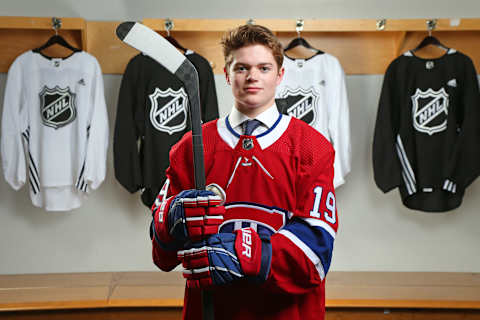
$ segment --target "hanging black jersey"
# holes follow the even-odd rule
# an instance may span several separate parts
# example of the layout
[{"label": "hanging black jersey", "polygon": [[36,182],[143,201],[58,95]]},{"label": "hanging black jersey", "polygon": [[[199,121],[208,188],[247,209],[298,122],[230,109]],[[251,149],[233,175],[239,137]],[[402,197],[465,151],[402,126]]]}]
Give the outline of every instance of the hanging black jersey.
[{"label": "hanging black jersey", "polygon": [[30,195],[34,205],[53,211],[65,211],[79,207],[87,193],[97,188],[105,178],[106,170],[106,155],[108,143],[108,123],[101,69],[95,57],[85,52],[78,52],[65,59],[49,59],[38,53],[28,51],[17,57],[9,69],[5,93],[2,123],[1,149],[4,172],[7,182],[16,190],[22,187],[28,179],[30,186]]},{"label": "hanging black jersey", "polygon": [[[146,55],[140,54],[130,60],[123,76],[119,96],[114,136],[114,161],[115,175],[120,184],[132,193],[142,189],[142,201],[148,208],[152,205],[165,179],[165,171],[169,165],[169,150],[190,128],[188,113],[188,98],[181,82],[164,67]],[[218,118],[218,106],[213,73],[209,63],[206,59],[190,50],[185,53],[187,58],[195,67],[199,75],[202,121],[206,122]]]},{"label": "hanging black jersey", "polygon": [[398,187],[405,206],[412,209],[435,212],[447,211],[458,207],[461,204],[465,188],[480,174],[480,99],[477,75],[471,59],[465,55],[450,48],[442,57],[434,59],[423,59],[416,56],[410,51],[394,60],[386,71],[379,103],[373,143],[373,165],[375,182],[384,193]]}]

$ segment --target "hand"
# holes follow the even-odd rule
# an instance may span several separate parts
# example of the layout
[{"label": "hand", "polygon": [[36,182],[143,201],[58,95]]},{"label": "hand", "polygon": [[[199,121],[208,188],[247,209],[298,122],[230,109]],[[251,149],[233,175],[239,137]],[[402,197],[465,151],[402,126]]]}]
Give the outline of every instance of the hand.
[{"label": "hand", "polygon": [[185,250],[178,251],[177,256],[182,262],[184,268],[183,275],[187,280],[187,287],[196,288],[205,288],[214,285],[224,285],[239,279],[245,278],[256,283],[261,283],[267,279],[270,269],[271,257],[272,253],[270,239],[261,239],[255,230],[251,228],[245,228],[234,231],[236,233],[221,233],[210,236],[207,240],[200,243],[195,243],[193,248]]},{"label": "hand", "polygon": [[207,190],[184,190],[171,200],[168,207],[167,222],[168,232],[176,241],[184,243],[191,242],[195,242],[204,240],[209,236],[218,232],[218,227],[223,221],[223,216],[225,212],[225,208],[222,204],[223,200],[219,195]]}]

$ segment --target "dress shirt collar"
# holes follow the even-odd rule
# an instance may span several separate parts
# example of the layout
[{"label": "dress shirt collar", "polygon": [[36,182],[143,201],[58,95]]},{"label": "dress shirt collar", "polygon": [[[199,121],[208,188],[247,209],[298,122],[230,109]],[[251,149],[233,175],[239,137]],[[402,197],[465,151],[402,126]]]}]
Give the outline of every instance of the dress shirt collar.
[{"label": "dress shirt collar", "polygon": [[[278,119],[279,115],[275,102],[274,104],[260,114],[253,118],[261,121],[262,125],[270,129],[275,123]],[[252,119],[242,113],[234,106],[231,111],[229,115],[228,120],[232,128],[236,128],[242,125],[244,121]]]}]

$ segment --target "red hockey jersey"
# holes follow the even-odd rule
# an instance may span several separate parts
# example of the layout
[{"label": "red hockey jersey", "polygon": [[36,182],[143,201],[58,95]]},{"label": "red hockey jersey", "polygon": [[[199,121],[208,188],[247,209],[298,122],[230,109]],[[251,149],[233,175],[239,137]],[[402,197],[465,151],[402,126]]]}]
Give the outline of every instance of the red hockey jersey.
[{"label": "red hockey jersey", "polygon": [[[207,184],[216,183],[226,191],[226,209],[225,220],[219,232],[229,232],[244,227],[253,227],[257,232],[271,234],[272,252],[271,270],[267,280],[262,286],[240,281],[227,286],[218,286],[213,289],[216,319],[323,319],[325,311],[325,276],[329,269],[338,222],[333,184],[333,171],[334,151],[331,144],[322,135],[302,121],[280,113],[276,122],[269,130],[257,136],[240,135],[231,128],[228,117],[207,123],[203,127],[206,178]],[[192,157],[192,134],[187,134],[170,152],[170,166],[167,171],[167,181],[153,209],[153,223],[158,223],[159,219],[155,206],[160,204],[164,195],[168,197],[186,189],[194,189]],[[179,264],[176,252],[167,250],[153,238],[153,262],[162,270],[169,271]],[[188,288],[185,293],[184,310],[184,319],[201,319],[201,308],[200,291]]]}]

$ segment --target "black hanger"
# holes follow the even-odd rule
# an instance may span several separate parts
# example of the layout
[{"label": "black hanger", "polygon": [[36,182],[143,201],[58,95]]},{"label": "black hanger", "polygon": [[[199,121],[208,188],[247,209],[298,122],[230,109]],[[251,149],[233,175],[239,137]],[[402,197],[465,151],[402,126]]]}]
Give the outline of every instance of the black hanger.
[{"label": "black hanger", "polygon": [[49,38],[47,42],[41,46],[37,48],[33,49],[34,52],[39,53],[43,50],[55,44],[58,44],[74,52],[80,52],[81,50],[71,45],[61,36],[57,34]]},{"label": "black hanger", "polygon": [[298,36],[298,37],[293,39],[284,49],[284,51],[287,51],[293,48],[298,46],[302,46],[308,49],[315,51],[316,54],[323,54],[324,52],[311,46],[303,37]]},{"label": "black hanger", "polygon": [[188,50],[185,48],[181,45],[180,45],[176,39],[169,35],[168,35],[164,38],[177,48],[183,51],[184,52],[185,52]]},{"label": "black hanger", "polygon": [[449,48],[442,44],[436,37],[429,35],[428,35],[421,41],[417,47],[412,50],[414,52],[415,52],[429,45],[434,45],[448,52]]}]

